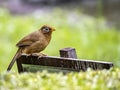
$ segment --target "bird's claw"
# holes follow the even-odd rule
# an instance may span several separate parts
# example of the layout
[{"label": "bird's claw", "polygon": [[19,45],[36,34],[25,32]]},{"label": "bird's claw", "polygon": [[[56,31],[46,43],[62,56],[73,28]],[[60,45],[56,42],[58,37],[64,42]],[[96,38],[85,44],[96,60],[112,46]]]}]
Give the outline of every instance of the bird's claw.
[{"label": "bird's claw", "polygon": [[39,60],[41,58],[48,55],[41,53],[40,53],[38,57]]},{"label": "bird's claw", "polygon": [[25,53],[20,54],[23,56],[27,56],[27,54]]},{"label": "bird's claw", "polygon": [[43,58],[41,57],[43,56],[38,56],[38,58],[37,59]]}]

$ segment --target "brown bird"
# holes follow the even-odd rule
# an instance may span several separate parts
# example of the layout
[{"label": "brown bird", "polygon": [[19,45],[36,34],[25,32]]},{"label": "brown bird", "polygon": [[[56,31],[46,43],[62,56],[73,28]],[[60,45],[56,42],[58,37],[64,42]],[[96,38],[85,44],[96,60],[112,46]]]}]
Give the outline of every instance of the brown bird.
[{"label": "brown bird", "polygon": [[7,69],[7,71],[10,71],[17,58],[19,58],[20,57],[22,53],[29,54],[38,53],[42,51],[46,48],[50,41],[51,40],[52,32],[56,30],[55,29],[49,26],[45,25],[43,26],[39,29],[39,30],[32,33],[26,36],[17,43],[16,45],[18,48],[18,50],[10,63]]}]

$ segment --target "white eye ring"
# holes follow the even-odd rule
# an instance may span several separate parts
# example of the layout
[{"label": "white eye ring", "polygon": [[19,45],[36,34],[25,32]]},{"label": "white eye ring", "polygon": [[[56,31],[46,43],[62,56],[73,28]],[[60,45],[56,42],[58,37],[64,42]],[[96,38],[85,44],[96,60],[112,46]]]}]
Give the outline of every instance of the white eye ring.
[{"label": "white eye ring", "polygon": [[50,29],[48,28],[43,28],[43,31],[46,32],[46,33],[50,31]]}]

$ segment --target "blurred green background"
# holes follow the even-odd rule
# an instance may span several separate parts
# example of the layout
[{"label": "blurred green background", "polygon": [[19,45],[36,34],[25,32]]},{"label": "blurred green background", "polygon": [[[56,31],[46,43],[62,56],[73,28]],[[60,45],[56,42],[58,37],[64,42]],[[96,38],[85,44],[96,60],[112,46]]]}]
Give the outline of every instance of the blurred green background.
[{"label": "blurred green background", "polygon": [[[101,11],[96,12],[96,16],[86,15],[88,14],[83,13],[83,10],[79,7],[70,10],[69,7],[63,11],[64,7],[60,8],[59,8],[55,6],[54,8],[52,7],[51,6],[52,10],[46,9],[48,10],[44,9],[42,11],[38,10],[34,10],[31,12],[19,14],[20,13],[11,13],[9,9],[5,8],[0,8],[0,72],[1,72],[5,71],[12,58],[16,52],[17,50],[16,43],[23,37],[33,31],[37,30],[43,25],[47,24],[52,26],[56,28],[56,31],[52,34],[52,39],[48,47],[43,52],[48,55],[53,56],[59,56],[59,50],[66,47],[72,47],[76,48],[78,58],[81,59],[89,59],[105,61],[109,61],[114,63],[115,67],[120,67],[120,30],[115,25],[111,26],[112,25],[107,25],[107,18],[102,15]],[[16,66],[15,64],[13,70],[13,71],[17,71]],[[101,10],[100,5],[97,10]]]}]

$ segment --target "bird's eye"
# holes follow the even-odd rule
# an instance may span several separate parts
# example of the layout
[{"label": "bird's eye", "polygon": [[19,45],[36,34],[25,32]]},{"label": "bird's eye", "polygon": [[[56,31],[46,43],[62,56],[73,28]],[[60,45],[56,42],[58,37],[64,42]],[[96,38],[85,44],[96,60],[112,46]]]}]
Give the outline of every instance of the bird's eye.
[{"label": "bird's eye", "polygon": [[43,31],[46,32],[46,33],[50,31],[50,29],[48,28],[43,28]]}]

